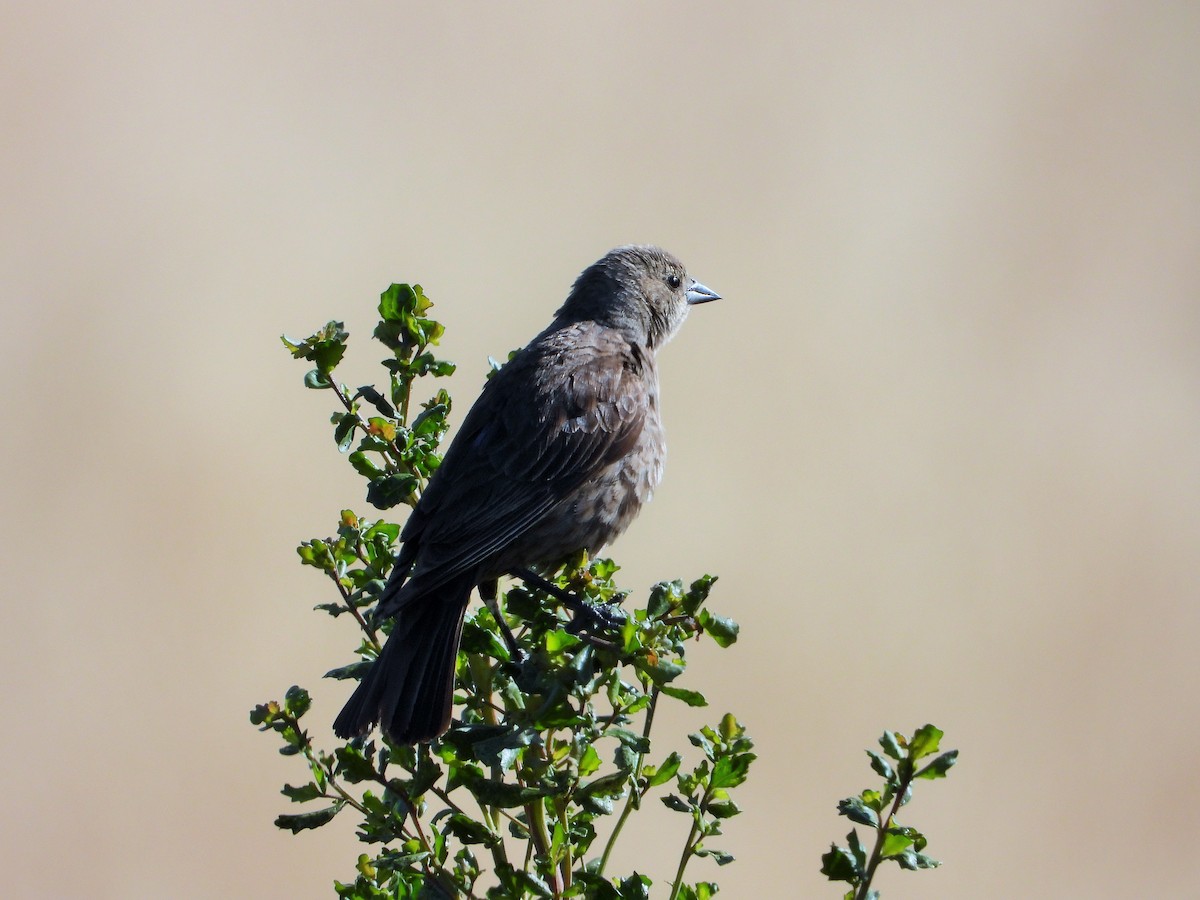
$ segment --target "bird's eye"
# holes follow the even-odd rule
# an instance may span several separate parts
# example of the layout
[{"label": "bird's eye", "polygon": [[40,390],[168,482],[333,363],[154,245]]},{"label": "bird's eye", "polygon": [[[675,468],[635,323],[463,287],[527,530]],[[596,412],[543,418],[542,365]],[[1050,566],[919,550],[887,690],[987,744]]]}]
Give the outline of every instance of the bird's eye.
[{"label": "bird's eye", "polygon": [[682,282],[680,277],[676,274],[671,273],[667,278],[667,282],[670,288],[677,289],[680,287]]}]

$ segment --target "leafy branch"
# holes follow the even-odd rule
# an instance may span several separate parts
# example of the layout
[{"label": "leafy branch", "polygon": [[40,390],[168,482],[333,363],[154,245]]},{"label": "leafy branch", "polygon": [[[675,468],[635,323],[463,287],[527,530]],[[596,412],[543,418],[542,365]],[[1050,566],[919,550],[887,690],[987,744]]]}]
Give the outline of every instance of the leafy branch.
[{"label": "leafy branch", "polygon": [[911,739],[898,732],[885,731],[879,740],[883,753],[867,750],[873,771],[884,779],[883,790],[867,789],[838,803],[838,812],[858,824],[866,826],[876,831],[874,844],[869,856],[855,829],[848,834],[846,847],[832,845],[830,851],[822,856],[821,871],[830,881],[847,881],[852,887],[844,896],[844,900],[872,900],[879,897],[879,892],[870,888],[879,864],[886,860],[894,861],[903,869],[913,870],[938,867],[940,863],[922,852],[928,844],[925,836],[915,828],[900,825],[896,819],[897,811],[911,800],[913,783],[917,779],[943,779],[957,760],[958,750],[945,751],[919,768],[917,762],[938,752],[943,732],[929,724],[915,730]]},{"label": "leafy branch", "polygon": [[[501,636],[501,625],[484,605],[469,611],[464,623],[456,671],[456,719],[449,731],[431,743],[402,747],[382,738],[356,738],[328,752],[317,748],[301,722],[310,707],[309,694],[299,686],[251,711],[252,723],[282,739],[281,754],[304,758],[310,781],[282,791],[292,802],[319,807],[278,817],[275,824],[295,832],[321,827],[349,808],[358,819],[358,837],[374,849],[359,856],[354,881],[334,884],[339,897],[616,898],[647,898],[652,881],[645,874],[613,875],[609,871],[613,849],[628,818],[662,788],[662,802],[690,818],[669,896],[674,900],[712,897],[715,882],[684,883],[685,869],[697,857],[725,865],[733,857],[708,845],[726,820],[741,812],[728,793],[744,780],[755,754],[743,728],[731,714],[689,736],[698,760],[690,769],[678,749],[659,755],[651,739],[656,709],[663,701],[705,707],[702,693],[682,685],[688,645],[705,637],[726,648],[737,640],[738,625],[705,607],[716,577],[656,584],[642,604],[632,604],[615,581],[616,563],[581,555],[556,571],[542,573],[555,587],[611,610],[612,632],[600,638],[580,636],[556,595],[529,585],[513,586],[499,598],[500,617],[515,634],[522,653],[514,658]],[[374,337],[388,349],[386,390],[367,385],[352,391],[335,378],[349,338],[339,321],[302,340],[282,339],[293,356],[312,362],[305,386],[334,393],[339,408],[331,416],[335,443],[366,482],[366,501],[380,511],[415,503],[438,465],[452,399],[437,389],[413,416],[414,391],[423,378],[449,376],[455,366],[433,355],[444,329],[427,315],[431,303],[419,285],[396,284],[382,294]],[[355,657],[326,673],[332,680],[357,680],[377,655],[392,624],[373,620],[373,609],[395,562],[400,525],[342,510],[335,535],[303,541],[297,549],[302,563],[317,569],[335,585],[334,598],[316,607],[336,619],[348,613],[355,624]]]}]

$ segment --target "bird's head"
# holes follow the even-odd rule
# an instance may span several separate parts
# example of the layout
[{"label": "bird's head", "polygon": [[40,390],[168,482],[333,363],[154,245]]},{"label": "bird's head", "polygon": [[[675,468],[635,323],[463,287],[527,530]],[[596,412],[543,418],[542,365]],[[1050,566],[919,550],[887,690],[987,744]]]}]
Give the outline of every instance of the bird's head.
[{"label": "bird's head", "polygon": [[718,299],[718,295],[688,275],[682,263],[670,253],[654,246],[628,245],[613,250],[581,273],[557,316],[568,321],[592,320],[621,331],[632,341],[656,350],[668,341],[682,325],[690,306]]}]

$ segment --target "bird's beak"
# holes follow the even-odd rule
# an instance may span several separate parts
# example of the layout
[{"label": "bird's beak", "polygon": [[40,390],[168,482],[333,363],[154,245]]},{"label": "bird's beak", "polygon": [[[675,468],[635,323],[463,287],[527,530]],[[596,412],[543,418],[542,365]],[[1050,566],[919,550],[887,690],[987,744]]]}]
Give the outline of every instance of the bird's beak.
[{"label": "bird's beak", "polygon": [[721,299],[720,295],[714,292],[699,282],[693,281],[690,287],[686,293],[686,301],[688,305],[695,305]]}]

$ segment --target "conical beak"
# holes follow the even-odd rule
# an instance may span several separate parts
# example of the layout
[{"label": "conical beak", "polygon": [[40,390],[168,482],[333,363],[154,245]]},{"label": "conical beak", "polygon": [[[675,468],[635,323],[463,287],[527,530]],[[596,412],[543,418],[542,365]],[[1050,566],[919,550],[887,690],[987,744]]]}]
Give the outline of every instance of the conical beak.
[{"label": "conical beak", "polygon": [[686,294],[686,300],[689,305],[695,305],[721,299],[720,295],[714,292],[699,282],[693,281]]}]

